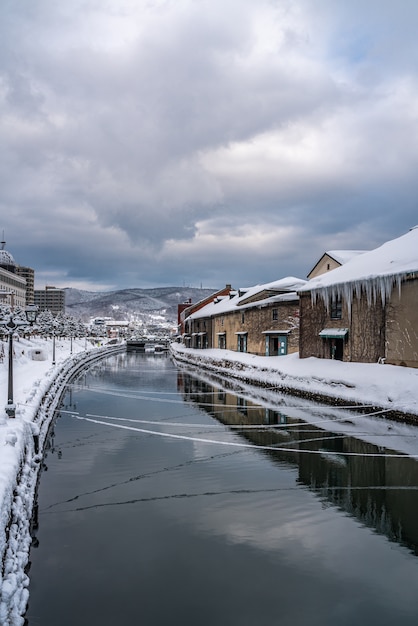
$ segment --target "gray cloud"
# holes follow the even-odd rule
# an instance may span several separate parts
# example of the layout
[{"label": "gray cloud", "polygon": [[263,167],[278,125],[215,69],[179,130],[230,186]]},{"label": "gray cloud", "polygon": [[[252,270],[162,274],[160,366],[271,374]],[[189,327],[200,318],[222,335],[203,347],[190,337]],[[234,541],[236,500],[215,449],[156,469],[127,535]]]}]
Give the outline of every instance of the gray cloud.
[{"label": "gray cloud", "polygon": [[418,11],[415,3],[371,0],[346,3],[275,0],[180,0],[174,4],[163,0],[79,0],[67,3],[21,1],[0,8],[0,227],[5,229],[8,247],[18,262],[35,267],[39,286],[46,283],[102,288],[181,283],[210,286],[264,282],[289,274],[304,277],[326,248],[370,248],[398,235],[416,223],[417,172],[417,57],[414,28]]}]

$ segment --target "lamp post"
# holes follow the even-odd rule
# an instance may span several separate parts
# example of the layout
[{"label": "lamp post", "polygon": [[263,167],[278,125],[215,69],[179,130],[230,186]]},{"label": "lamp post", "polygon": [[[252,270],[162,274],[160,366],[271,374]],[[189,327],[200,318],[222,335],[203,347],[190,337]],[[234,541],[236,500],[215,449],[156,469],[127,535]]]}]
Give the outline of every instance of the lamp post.
[{"label": "lamp post", "polygon": [[4,327],[9,337],[8,374],[8,388],[7,403],[5,409],[5,411],[9,418],[15,418],[16,407],[15,406],[13,396],[13,335],[19,327],[31,326],[36,320],[38,308],[34,305],[29,305],[25,310],[26,320],[14,317],[13,313],[10,313],[8,320],[0,320],[0,325]]},{"label": "lamp post", "polygon": [[53,348],[52,361],[52,365],[54,365],[56,364],[55,345],[55,340],[57,324],[55,320],[53,323]]}]

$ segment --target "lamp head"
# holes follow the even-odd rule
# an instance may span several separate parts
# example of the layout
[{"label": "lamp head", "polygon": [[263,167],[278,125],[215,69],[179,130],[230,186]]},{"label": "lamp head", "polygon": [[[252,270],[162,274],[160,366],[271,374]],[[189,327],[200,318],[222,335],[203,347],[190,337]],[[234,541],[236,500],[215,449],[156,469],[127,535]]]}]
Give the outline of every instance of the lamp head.
[{"label": "lamp head", "polygon": [[38,312],[38,308],[36,305],[32,304],[28,305],[25,309],[26,318],[29,323],[33,324],[36,320]]}]

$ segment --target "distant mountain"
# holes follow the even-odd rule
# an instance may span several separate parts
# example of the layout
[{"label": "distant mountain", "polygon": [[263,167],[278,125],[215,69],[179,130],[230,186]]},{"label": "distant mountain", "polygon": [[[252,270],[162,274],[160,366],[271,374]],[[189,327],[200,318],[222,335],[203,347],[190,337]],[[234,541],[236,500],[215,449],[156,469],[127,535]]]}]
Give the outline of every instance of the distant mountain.
[{"label": "distant mountain", "polygon": [[177,326],[177,304],[189,301],[196,303],[216,292],[218,288],[210,289],[205,289],[181,287],[160,287],[146,289],[136,288],[107,292],[95,292],[66,288],[66,311],[76,317],[80,317],[87,322],[92,317],[109,317],[119,320],[136,320],[148,324],[157,319],[164,321],[168,324]]}]

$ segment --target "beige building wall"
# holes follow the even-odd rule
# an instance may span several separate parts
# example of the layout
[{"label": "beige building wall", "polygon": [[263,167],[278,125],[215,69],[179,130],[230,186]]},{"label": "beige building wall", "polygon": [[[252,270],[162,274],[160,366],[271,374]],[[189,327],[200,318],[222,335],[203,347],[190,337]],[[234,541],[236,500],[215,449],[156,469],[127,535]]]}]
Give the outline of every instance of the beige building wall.
[{"label": "beige building wall", "polygon": [[402,282],[400,294],[397,286],[393,289],[390,301],[387,307],[386,318],[386,363],[397,365],[405,365],[411,367],[418,367],[418,277]]},{"label": "beige building wall", "polygon": [[338,262],[329,255],[325,253],[309,274],[308,277],[309,280],[341,266],[341,263]]}]

